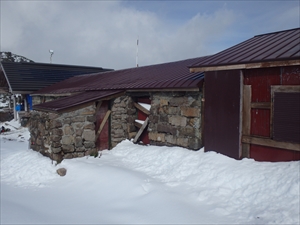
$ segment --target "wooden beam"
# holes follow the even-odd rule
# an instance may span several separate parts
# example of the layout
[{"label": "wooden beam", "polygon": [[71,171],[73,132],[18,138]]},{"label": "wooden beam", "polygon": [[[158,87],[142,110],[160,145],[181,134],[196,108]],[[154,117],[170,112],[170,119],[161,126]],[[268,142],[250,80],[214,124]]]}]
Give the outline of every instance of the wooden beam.
[{"label": "wooden beam", "polygon": [[258,145],[263,146],[271,147],[275,148],[288,149],[286,150],[300,151],[300,144],[295,143],[281,142],[273,140],[269,138],[254,137],[248,136],[243,136],[242,138],[242,142],[245,143]]},{"label": "wooden beam", "polygon": [[111,111],[109,110],[108,110],[105,115],[96,134],[95,141],[97,140],[101,132],[102,131],[104,126],[110,115]]},{"label": "wooden beam", "polygon": [[252,102],[251,104],[251,108],[260,109],[271,109],[271,102]]},{"label": "wooden beam", "polygon": [[284,61],[275,61],[267,62],[251,63],[243,64],[227,65],[223,65],[217,66],[219,65],[213,66],[202,66],[191,68],[190,67],[190,72],[199,72],[214,71],[227,70],[244,69],[263,68],[275,67],[286,66],[300,65],[300,60],[286,60]]},{"label": "wooden beam", "polygon": [[135,121],[134,124],[134,125],[140,129],[142,126],[143,125]]},{"label": "wooden beam", "polygon": [[138,139],[141,135],[144,130],[148,124],[149,120],[149,117],[147,117],[147,118],[140,129],[135,137],[133,142],[136,143]]},{"label": "wooden beam", "polygon": [[135,102],[134,101],[134,106],[141,111],[147,115],[150,115],[150,111],[145,108],[137,103]]}]

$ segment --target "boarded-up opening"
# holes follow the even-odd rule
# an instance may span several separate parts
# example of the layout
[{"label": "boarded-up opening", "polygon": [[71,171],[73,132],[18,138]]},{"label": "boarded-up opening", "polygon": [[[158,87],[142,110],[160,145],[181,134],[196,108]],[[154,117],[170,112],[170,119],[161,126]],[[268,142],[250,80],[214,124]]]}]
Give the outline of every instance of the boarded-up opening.
[{"label": "boarded-up opening", "polygon": [[300,92],[296,93],[276,92],[274,94],[274,109],[273,116],[274,120],[273,125],[273,139],[277,141],[300,143]]},{"label": "boarded-up opening", "polygon": [[[147,127],[143,130],[143,131],[139,138],[140,142],[141,140],[143,144],[150,144],[150,142],[148,134]],[[137,116],[138,120],[140,120],[145,121],[148,117],[150,115],[148,115],[141,110],[138,109],[137,114],[138,112],[138,118]],[[145,97],[141,98],[137,98],[137,102],[140,103],[151,104],[151,99],[150,101],[149,97]]]}]

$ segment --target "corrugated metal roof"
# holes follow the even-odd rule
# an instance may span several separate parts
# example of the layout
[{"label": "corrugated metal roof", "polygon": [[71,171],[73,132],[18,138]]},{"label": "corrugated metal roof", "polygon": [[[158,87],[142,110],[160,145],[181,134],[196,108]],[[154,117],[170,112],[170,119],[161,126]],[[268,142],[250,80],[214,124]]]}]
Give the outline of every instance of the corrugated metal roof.
[{"label": "corrugated metal roof", "polygon": [[14,93],[30,93],[53,84],[69,78],[74,76],[93,73],[100,72],[109,71],[109,69],[104,69],[100,67],[72,66],[74,65],[47,64],[45,63],[11,62],[1,62],[2,67],[10,88],[10,91]]},{"label": "corrugated metal roof", "polygon": [[132,68],[121,70],[87,75],[74,77],[43,89],[33,94],[56,94],[78,92],[93,90],[128,90],[151,89],[184,89],[199,88],[204,77],[203,73],[200,72],[196,73],[190,73],[188,66],[207,57],[199,57],[197,58],[184,60],[180,61],[147,66]]},{"label": "corrugated metal roof", "polygon": [[43,111],[47,111],[58,112],[58,113],[75,106],[84,104],[88,103],[105,98],[109,98],[111,96],[115,96],[116,94],[120,94],[124,92],[125,91],[120,90],[118,91],[89,91],[82,93],[74,94],[74,95],[62,98],[48,102],[32,106],[34,110]]},{"label": "corrugated metal roof", "polygon": [[206,59],[190,65],[190,68],[196,68],[213,67],[229,65],[244,64],[260,62],[285,61],[284,60],[300,60],[300,27],[295,29],[287,30],[271,33],[254,36],[254,37],[234,46],[209,57]]}]

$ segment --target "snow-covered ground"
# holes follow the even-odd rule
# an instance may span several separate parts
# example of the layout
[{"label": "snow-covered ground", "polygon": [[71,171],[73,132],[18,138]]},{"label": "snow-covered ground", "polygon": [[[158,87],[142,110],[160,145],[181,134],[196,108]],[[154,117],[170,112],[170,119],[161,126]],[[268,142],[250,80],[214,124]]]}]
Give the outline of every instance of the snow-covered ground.
[{"label": "snow-covered ground", "polygon": [[[300,162],[282,162],[278,163],[258,162],[251,159],[235,160],[214,152],[192,151],[177,147],[160,147],[135,145],[129,141],[124,141],[110,151],[103,151],[99,158],[88,157],[66,160],[57,165],[49,159],[32,150],[28,149],[28,142],[29,134],[27,128],[19,128],[19,124],[15,122],[0,123],[12,131],[0,135],[1,161],[1,224],[300,224],[299,178]],[[67,176],[61,177],[55,172],[59,168],[67,168]]]}]

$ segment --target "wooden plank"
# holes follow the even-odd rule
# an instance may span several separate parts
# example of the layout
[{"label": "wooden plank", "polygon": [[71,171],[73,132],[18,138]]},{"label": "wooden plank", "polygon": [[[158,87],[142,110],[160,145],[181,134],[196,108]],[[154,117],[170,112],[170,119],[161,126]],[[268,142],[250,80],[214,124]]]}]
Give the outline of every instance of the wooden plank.
[{"label": "wooden plank", "polygon": [[258,109],[271,109],[271,102],[252,102],[251,104],[251,108]]},{"label": "wooden plank", "polygon": [[258,145],[263,146],[278,148],[290,150],[296,151],[300,151],[300,144],[284,142],[275,141],[269,138],[265,138],[246,136],[246,135],[242,137],[242,142],[245,143]]},{"label": "wooden plank", "polygon": [[134,125],[140,129],[142,126],[143,125],[135,121],[134,124]]},{"label": "wooden plank", "polygon": [[[248,136],[250,135],[251,123],[251,85],[244,85],[243,88],[243,111],[242,130],[242,135],[246,135]],[[242,157],[250,157],[250,144],[246,143],[242,144]]]},{"label": "wooden plank", "polygon": [[95,141],[97,140],[104,126],[110,115],[111,111],[109,110],[108,110],[105,115],[96,134]]},{"label": "wooden plank", "polygon": [[144,130],[148,124],[149,120],[149,116],[145,121],[140,129],[135,137],[133,142],[136,143],[138,139],[141,135]]},{"label": "wooden plank", "polygon": [[141,111],[147,115],[150,115],[150,111],[145,108],[137,103],[135,102],[134,101],[134,106]]},{"label": "wooden plank", "polygon": [[266,62],[257,63],[237,64],[233,65],[213,66],[207,66],[203,67],[199,66],[199,67],[190,68],[190,72],[202,72],[211,71],[230,70],[241,69],[260,68],[267,68],[272,67],[287,66],[300,65],[300,61],[298,60],[288,60],[284,61],[280,61]]}]

